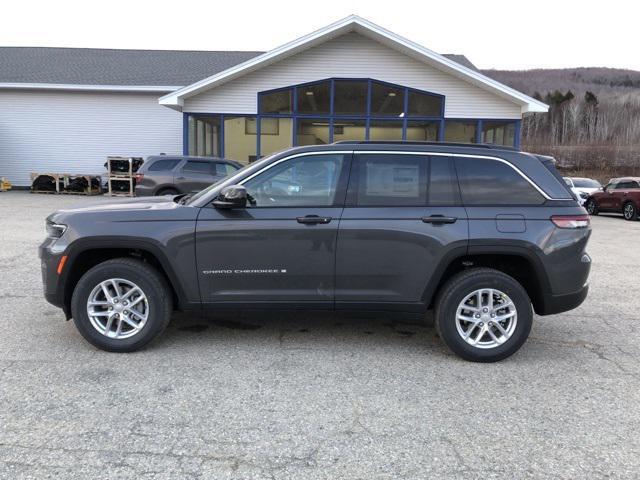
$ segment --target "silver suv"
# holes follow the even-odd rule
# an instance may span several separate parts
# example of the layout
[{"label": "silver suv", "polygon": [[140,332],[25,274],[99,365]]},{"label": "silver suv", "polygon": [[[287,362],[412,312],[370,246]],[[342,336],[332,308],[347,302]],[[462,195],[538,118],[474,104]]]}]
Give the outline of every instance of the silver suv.
[{"label": "silver suv", "polygon": [[174,156],[159,155],[148,157],[135,175],[136,183],[135,192],[137,196],[174,195],[185,193],[197,192],[235,172],[243,166],[237,162],[214,157]]}]

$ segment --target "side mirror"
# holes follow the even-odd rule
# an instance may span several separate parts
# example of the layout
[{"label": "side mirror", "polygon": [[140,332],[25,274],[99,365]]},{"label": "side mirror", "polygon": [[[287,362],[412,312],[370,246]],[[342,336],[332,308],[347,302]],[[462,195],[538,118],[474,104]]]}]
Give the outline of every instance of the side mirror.
[{"label": "side mirror", "polygon": [[247,203],[247,192],[245,187],[240,185],[231,185],[222,189],[217,198],[213,202],[214,208],[225,209],[245,208]]}]

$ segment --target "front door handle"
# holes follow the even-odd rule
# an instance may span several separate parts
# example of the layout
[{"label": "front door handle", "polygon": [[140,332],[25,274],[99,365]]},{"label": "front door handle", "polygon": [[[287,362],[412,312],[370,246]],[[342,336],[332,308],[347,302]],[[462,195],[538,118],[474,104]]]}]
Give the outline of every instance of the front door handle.
[{"label": "front door handle", "polygon": [[184,177],[178,177],[175,179],[179,180],[183,180],[186,178]]},{"label": "front door handle", "polygon": [[322,217],[315,215],[308,215],[303,217],[297,217],[296,219],[298,223],[305,224],[329,224],[333,217]]},{"label": "front door handle", "polygon": [[433,215],[426,217],[422,217],[422,222],[426,223],[437,224],[452,224],[457,221],[457,217],[453,217],[440,215]]}]

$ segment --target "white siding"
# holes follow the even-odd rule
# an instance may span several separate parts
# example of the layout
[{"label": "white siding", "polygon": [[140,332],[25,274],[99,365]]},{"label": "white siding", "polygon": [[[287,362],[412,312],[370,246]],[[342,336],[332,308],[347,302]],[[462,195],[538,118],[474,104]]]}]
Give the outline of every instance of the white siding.
[{"label": "white siding", "polygon": [[55,92],[17,91],[0,91],[0,176],[8,177],[13,184],[19,186],[29,185],[29,173],[33,171],[46,172],[99,174],[103,172],[107,155],[145,156],[162,152],[169,154],[182,154],[182,114],[157,104],[158,94]]},{"label": "white siding", "polygon": [[446,95],[445,116],[451,118],[521,118],[521,107],[503,98],[425,64],[356,33],[350,33],[286,59],[185,100],[183,111],[188,112],[239,113],[253,114],[257,112],[257,92],[330,77],[372,78]]}]

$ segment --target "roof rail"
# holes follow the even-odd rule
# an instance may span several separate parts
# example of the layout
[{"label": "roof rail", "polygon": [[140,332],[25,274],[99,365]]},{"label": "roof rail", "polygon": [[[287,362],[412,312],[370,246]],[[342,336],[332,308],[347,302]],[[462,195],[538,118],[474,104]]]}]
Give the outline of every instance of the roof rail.
[{"label": "roof rail", "polygon": [[350,144],[355,145],[422,145],[445,146],[460,147],[489,149],[510,150],[519,150],[514,147],[482,143],[443,142],[431,141],[386,141],[378,140],[374,141],[342,140],[332,143],[335,145],[346,145]]}]

